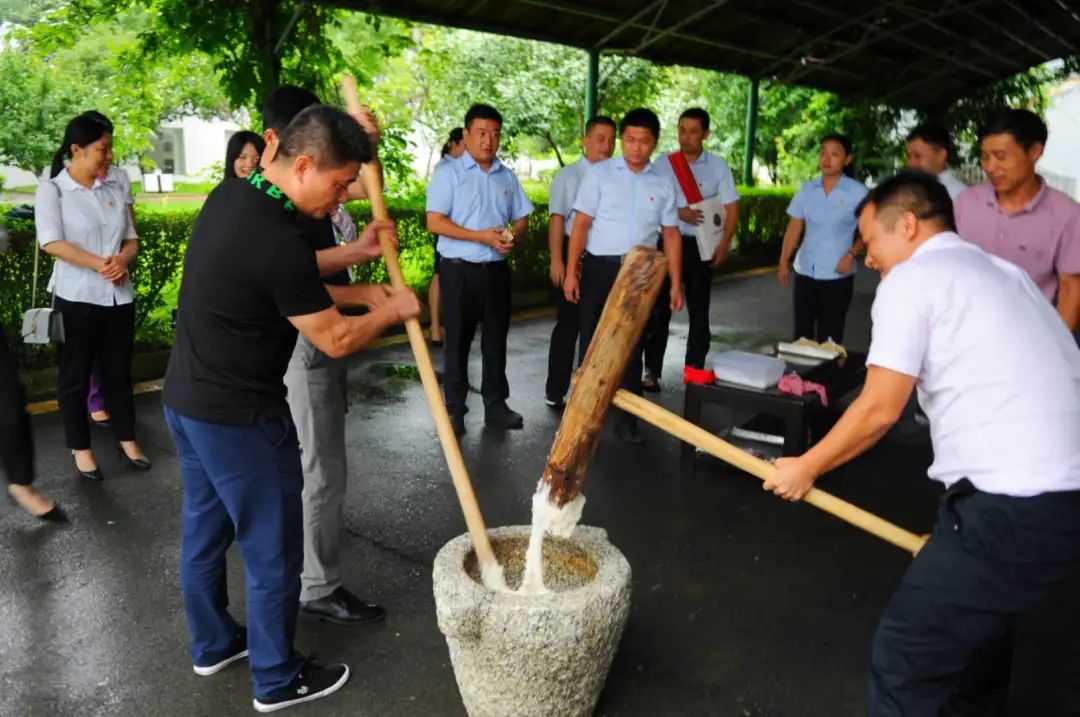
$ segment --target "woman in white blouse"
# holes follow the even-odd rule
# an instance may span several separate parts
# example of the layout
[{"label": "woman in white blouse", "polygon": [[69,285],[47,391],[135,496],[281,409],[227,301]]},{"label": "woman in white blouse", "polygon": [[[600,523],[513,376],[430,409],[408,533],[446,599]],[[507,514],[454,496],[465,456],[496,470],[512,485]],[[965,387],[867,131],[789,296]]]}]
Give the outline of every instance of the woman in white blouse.
[{"label": "woman in white blouse", "polygon": [[118,182],[100,178],[112,160],[111,133],[104,122],[83,114],[69,121],[60,149],[54,155],[50,180],[39,185],[36,198],[35,219],[39,247],[56,259],[48,288],[55,295],[55,307],[63,316],[65,341],[57,345],[59,405],[68,447],[72,452],[78,474],[98,482],[104,478],[92,451],[86,404],[91,372],[98,366],[119,455],[128,466],[146,471],[151,465],[135,440],[134,407],[130,372],[134,334],[134,291],[127,271],[138,251],[137,237],[128,211],[125,192]]}]

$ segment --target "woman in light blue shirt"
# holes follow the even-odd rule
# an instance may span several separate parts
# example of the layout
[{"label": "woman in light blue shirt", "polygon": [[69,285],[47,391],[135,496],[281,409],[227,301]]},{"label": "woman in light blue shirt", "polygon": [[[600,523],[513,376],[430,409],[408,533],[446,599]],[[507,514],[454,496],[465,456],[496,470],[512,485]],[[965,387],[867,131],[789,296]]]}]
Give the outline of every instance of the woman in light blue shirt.
[{"label": "woman in light blue shirt", "polygon": [[855,209],[868,191],[864,185],[851,177],[853,157],[851,139],[839,134],[829,134],[822,138],[819,156],[820,177],[804,183],[789,204],[788,213],[791,218],[784,237],[778,270],[778,280],[787,287],[792,256],[799,247],[794,263],[795,277],[793,292],[794,318],[794,339],[807,338],[822,342],[831,340],[842,344],[847,311],[853,295],[855,262],[863,244],[857,236]]}]

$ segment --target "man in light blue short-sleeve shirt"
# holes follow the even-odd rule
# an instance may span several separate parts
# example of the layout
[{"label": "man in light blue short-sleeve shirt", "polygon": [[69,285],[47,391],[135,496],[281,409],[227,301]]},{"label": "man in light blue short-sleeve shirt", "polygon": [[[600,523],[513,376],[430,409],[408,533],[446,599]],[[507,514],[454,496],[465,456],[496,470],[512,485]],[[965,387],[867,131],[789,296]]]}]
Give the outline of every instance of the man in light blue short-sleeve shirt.
[{"label": "man in light blue short-sleeve shirt", "polygon": [[482,324],[483,373],[481,390],[485,408],[485,424],[498,428],[513,429],[523,428],[523,417],[506,406],[509,390],[506,374],[506,346],[510,314],[510,272],[505,258],[528,231],[528,216],[534,209],[512,170],[496,158],[503,120],[495,108],[477,103],[466,114],[463,134],[466,150],[461,157],[438,168],[427,190],[427,228],[438,237],[445,334],[444,387],[446,404],[457,435],[465,433],[464,418],[468,388],[467,370],[469,351],[478,324]]},{"label": "man in light blue short-sleeve shirt", "polygon": [[[672,283],[669,297],[660,296],[659,301],[669,301],[673,312],[682,308],[681,270],[681,244],[673,185],[658,173],[649,161],[660,132],[659,118],[652,111],[641,108],[627,113],[620,124],[622,155],[590,166],[578,190],[573,207],[576,213],[570,239],[566,275],[563,285],[566,300],[580,304],[580,322],[579,357],[584,357],[608,296],[617,277],[623,256],[636,246],[655,247],[661,231]],[[642,443],[636,419],[620,411],[616,415],[616,434],[627,443]],[[639,346],[633,353],[623,381],[624,387],[640,395],[642,362]]]},{"label": "man in light blue short-sleeve shirt", "polygon": [[545,389],[546,404],[550,407],[562,408],[565,394],[569,389],[579,331],[579,313],[577,305],[568,302],[562,292],[569,238],[575,214],[572,207],[577,191],[587,169],[598,162],[609,159],[612,155],[617,127],[611,117],[597,116],[587,121],[585,135],[582,139],[583,156],[577,161],[563,168],[555,177],[549,192],[549,248],[551,257],[550,276],[556,291],[556,322],[552,332],[549,350],[547,379]]},{"label": "man in light blue short-sleeve shirt", "polygon": [[[710,136],[710,116],[703,108],[686,109],[679,118],[678,131],[679,151],[685,158],[703,200],[717,196],[724,206],[723,231],[720,242],[711,256],[701,256],[696,234],[698,226],[707,221],[716,222],[716,216],[708,216],[700,209],[692,208],[675,174],[669,155],[665,154],[656,162],[656,170],[673,184],[680,219],[679,227],[682,238],[682,276],[689,322],[684,365],[700,369],[704,368],[711,341],[709,318],[713,270],[721,265],[726,258],[738,223],[738,195],[731,169],[724,158],[704,150],[704,143]],[[658,392],[669,333],[670,312],[658,301],[646,331],[643,386],[645,391]]]}]

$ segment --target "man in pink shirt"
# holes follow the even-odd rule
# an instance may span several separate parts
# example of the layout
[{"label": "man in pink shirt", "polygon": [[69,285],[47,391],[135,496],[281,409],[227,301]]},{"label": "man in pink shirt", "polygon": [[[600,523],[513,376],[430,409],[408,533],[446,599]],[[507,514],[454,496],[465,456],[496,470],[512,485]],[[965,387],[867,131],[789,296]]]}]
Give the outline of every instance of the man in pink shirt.
[{"label": "man in pink shirt", "polygon": [[1021,109],[1010,109],[997,114],[980,132],[981,163],[990,183],[970,188],[957,197],[954,210],[960,237],[1017,265],[1026,271],[1049,301],[1056,302],[1058,313],[1074,333],[1080,325],[1080,206],[1065,194],[1048,186],[1036,172],[1036,163],[1043,153],[1048,134],[1046,124],[1034,113]]}]

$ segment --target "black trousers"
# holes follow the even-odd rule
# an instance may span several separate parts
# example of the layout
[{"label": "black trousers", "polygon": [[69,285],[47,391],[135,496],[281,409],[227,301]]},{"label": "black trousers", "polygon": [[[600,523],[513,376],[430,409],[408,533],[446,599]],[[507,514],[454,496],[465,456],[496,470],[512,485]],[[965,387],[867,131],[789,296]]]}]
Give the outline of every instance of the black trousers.
[{"label": "black trousers", "polygon": [[26,410],[26,399],[24,387],[18,377],[15,359],[2,328],[0,328],[0,462],[9,483],[20,485],[30,485],[33,481],[34,449],[31,430],[30,417]]},{"label": "black trousers", "polygon": [[1013,625],[1017,618],[1036,609],[1053,589],[1080,569],[1080,491],[1019,498],[979,492],[966,479],[954,485],[943,498],[938,521],[930,540],[915,558],[882,616],[874,639],[869,684],[869,717],[991,716],[1002,714],[1008,690],[1012,657]]},{"label": "black trousers", "polygon": [[[580,325],[579,344],[579,365],[584,360],[604,307],[621,267],[621,257],[598,257],[587,254],[582,259],[579,306]],[[642,396],[642,346],[640,342],[632,353],[620,387]],[[618,409],[613,410],[618,419],[630,423],[636,423],[636,418]]]},{"label": "black trousers", "polygon": [[464,415],[468,388],[468,362],[470,349],[478,324],[482,324],[481,345],[483,363],[481,391],[485,407],[490,407],[506,400],[510,396],[506,372],[507,339],[510,317],[510,270],[505,261],[475,263],[442,257],[440,264],[440,281],[445,339],[444,392],[448,410],[451,415]]},{"label": "black trousers", "polygon": [[793,299],[794,315],[794,339],[809,338],[822,343],[831,339],[839,344],[843,343],[846,315],[852,300],[854,288],[854,275],[837,280],[820,280],[811,278],[792,272],[794,279]]},{"label": "black trousers", "polygon": [[134,304],[105,307],[82,302],[71,302],[56,296],[55,306],[63,315],[65,341],[57,345],[56,353],[58,365],[58,400],[68,448],[75,450],[90,449],[91,441],[87,409],[87,398],[91,373],[97,368],[116,441],[135,441],[135,424],[131,374],[134,333]]},{"label": "black trousers", "polygon": [[[575,351],[577,347],[580,324],[579,306],[566,300],[561,287],[556,290],[555,300],[556,308],[556,321],[550,338],[547,379],[545,388],[546,398],[557,399],[564,397],[569,389],[574,363]],[[564,256],[566,256],[568,239],[564,238]]]},{"label": "black trousers", "polygon": [[[682,276],[685,304],[689,319],[689,327],[685,358],[685,365],[703,369],[711,341],[711,333],[709,322],[712,274],[710,262],[701,260],[696,238],[684,235],[682,239]],[[669,335],[669,326],[671,318],[670,302],[658,299],[653,309],[646,329],[644,349],[644,366],[659,379],[662,372],[663,362]],[[671,287],[670,278],[666,278],[659,296],[669,297]],[[662,242],[658,248],[662,249]]]}]

